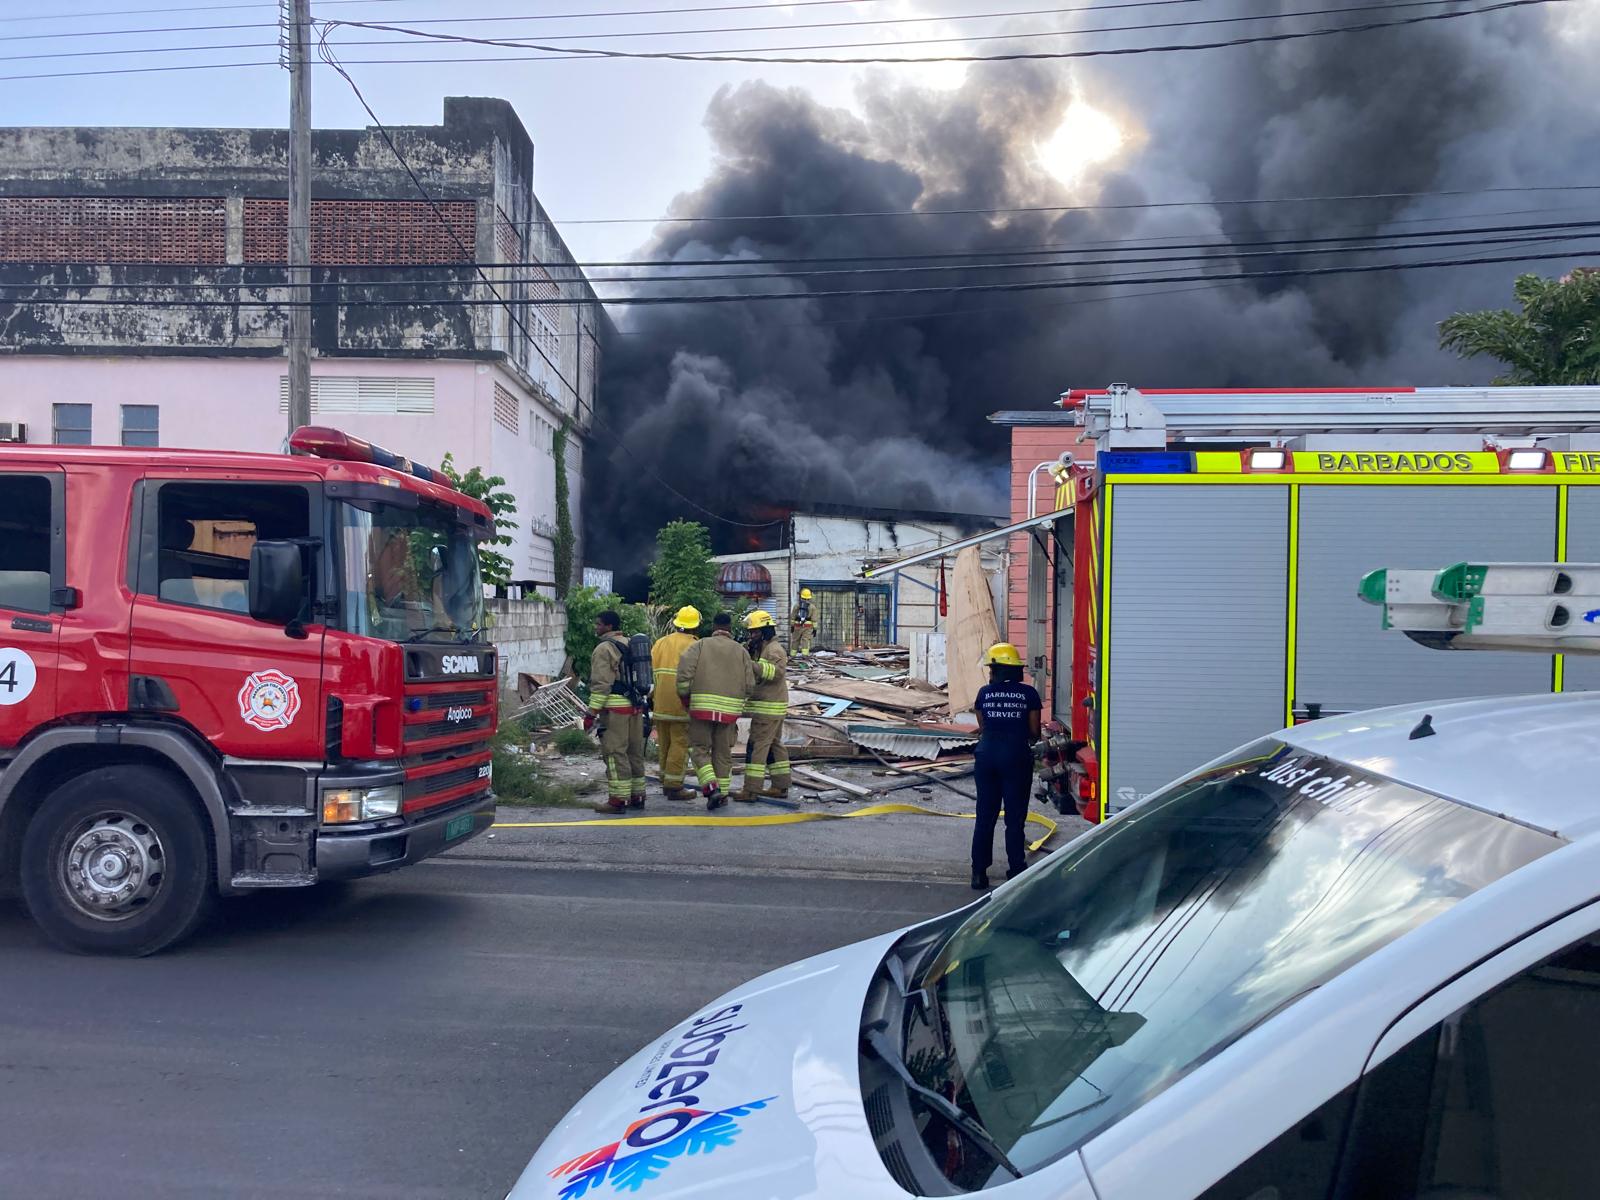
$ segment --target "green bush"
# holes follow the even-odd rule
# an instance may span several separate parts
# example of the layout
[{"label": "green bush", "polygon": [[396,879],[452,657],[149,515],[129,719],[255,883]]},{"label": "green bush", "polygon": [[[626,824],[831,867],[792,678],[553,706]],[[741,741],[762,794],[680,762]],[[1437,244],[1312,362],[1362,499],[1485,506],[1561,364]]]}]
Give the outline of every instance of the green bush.
[{"label": "green bush", "polygon": [[650,567],[650,599],[653,604],[672,612],[685,605],[692,605],[700,611],[705,621],[704,632],[709,632],[710,621],[723,604],[716,590],[719,566],[712,558],[708,530],[698,522],[674,521],[659,529],[656,539],[656,557]]},{"label": "green bush", "polygon": [[629,634],[651,632],[649,618],[643,606],[627,603],[620,596],[591,587],[581,586],[570,590],[566,599],[567,625],[565,648],[580,679],[586,678],[591,657],[597,641],[594,631],[595,620],[600,612],[609,609],[617,611],[623,622],[623,631]]}]

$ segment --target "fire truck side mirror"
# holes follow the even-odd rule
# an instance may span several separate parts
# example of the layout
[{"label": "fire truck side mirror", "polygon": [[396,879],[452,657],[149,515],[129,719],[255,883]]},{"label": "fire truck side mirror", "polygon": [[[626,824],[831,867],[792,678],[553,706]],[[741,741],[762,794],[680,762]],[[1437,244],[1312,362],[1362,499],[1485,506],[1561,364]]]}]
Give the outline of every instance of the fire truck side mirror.
[{"label": "fire truck side mirror", "polygon": [[294,541],[258,541],[252,549],[249,576],[249,612],[253,619],[271,624],[289,626],[296,622],[302,611],[305,583],[301,546]]}]

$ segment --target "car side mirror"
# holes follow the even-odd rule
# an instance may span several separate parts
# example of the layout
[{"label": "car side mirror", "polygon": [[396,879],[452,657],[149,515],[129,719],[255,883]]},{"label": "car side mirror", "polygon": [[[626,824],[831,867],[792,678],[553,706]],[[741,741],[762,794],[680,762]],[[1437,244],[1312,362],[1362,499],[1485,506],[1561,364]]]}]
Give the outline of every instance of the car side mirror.
[{"label": "car side mirror", "polygon": [[275,625],[292,626],[297,623],[304,603],[305,577],[301,547],[297,542],[285,541],[258,541],[252,549],[248,583],[249,612],[252,619]]}]

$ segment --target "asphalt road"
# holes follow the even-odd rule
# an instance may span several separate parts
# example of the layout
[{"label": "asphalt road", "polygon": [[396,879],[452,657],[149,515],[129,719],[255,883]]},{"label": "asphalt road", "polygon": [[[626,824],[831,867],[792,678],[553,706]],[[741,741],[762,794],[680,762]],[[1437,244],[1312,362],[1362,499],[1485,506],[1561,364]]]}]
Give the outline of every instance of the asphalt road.
[{"label": "asphalt road", "polygon": [[44,947],[15,903],[0,902],[0,1193],[41,1200],[144,1196],[165,1198],[424,1197],[501,1199],[545,1133],[587,1088],[646,1041],[715,995],[772,967],[955,907],[972,893],[947,884],[586,870],[443,861],[326,893],[269,894],[229,903],[219,921],[179,951],[137,962],[70,957]]}]

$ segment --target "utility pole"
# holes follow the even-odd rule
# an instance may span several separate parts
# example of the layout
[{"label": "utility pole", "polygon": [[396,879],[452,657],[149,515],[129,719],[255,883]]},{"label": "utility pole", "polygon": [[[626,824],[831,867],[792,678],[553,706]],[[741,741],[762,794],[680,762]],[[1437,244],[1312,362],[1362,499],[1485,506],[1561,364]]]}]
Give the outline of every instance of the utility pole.
[{"label": "utility pole", "polygon": [[311,33],[310,0],[280,0],[282,59],[290,71],[291,89],[290,135],[288,163],[288,223],[287,258],[291,301],[288,325],[288,432],[311,423],[310,389],[311,315],[310,262],[311,177],[312,167],[310,41]]}]

